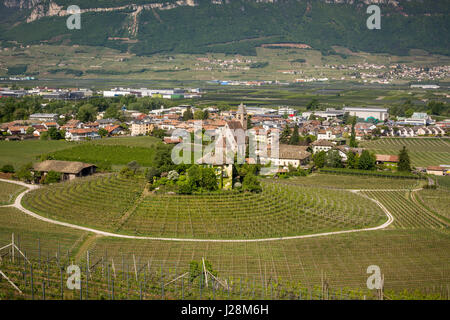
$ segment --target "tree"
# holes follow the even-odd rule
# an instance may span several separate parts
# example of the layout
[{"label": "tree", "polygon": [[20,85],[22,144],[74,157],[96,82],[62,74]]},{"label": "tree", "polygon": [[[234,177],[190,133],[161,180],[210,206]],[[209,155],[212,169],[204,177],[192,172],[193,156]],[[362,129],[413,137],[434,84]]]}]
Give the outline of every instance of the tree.
[{"label": "tree", "polygon": [[289,141],[289,137],[291,133],[291,132],[287,124],[286,125],[283,130],[280,136],[279,141],[282,143],[288,143]]},{"label": "tree", "polygon": [[319,103],[318,99],[314,98],[307,104],[307,107],[306,105],[307,110],[313,110],[317,109],[318,105],[319,107]]},{"label": "tree", "polygon": [[356,153],[351,152],[353,151],[349,151],[347,154],[347,167],[351,169],[357,169],[358,167],[359,155]]},{"label": "tree", "polygon": [[172,147],[161,144],[158,144],[155,151],[154,162],[157,168],[159,168],[161,171],[170,170],[173,165],[172,159],[171,157],[171,153]]},{"label": "tree", "polygon": [[218,189],[218,185],[217,178],[216,174],[213,168],[202,168],[201,172],[202,174],[202,185],[201,183],[202,188],[207,190],[209,191],[213,191]]},{"label": "tree", "polygon": [[410,108],[405,111],[405,116],[409,118],[413,115],[414,111],[414,109]]},{"label": "tree", "polygon": [[200,191],[204,190],[213,191],[218,189],[217,178],[213,168],[204,168],[198,165],[192,165],[187,171],[188,178],[188,182],[191,186],[193,191]]},{"label": "tree", "polygon": [[60,131],[54,127],[52,127],[48,129],[48,136],[49,136],[51,140],[59,140],[63,138],[63,137]]},{"label": "tree", "polygon": [[105,119],[117,119],[119,116],[119,112],[117,107],[113,105],[110,105],[106,110],[104,116]]},{"label": "tree", "polygon": [[32,135],[35,130],[33,127],[28,127],[26,130],[26,134],[28,135]]},{"label": "tree", "polygon": [[79,109],[77,115],[77,119],[83,122],[91,122],[95,120],[97,115],[97,110],[93,105],[89,104],[83,104]]},{"label": "tree", "polygon": [[251,129],[253,127],[251,119],[251,115],[248,115],[247,120],[247,129]]},{"label": "tree", "polygon": [[140,165],[137,161],[132,161],[128,163],[127,166],[130,170],[132,170],[134,174],[136,174],[138,170],[139,170],[141,166]]},{"label": "tree", "polygon": [[161,173],[156,167],[151,167],[146,170],[145,175],[146,179],[151,183],[153,183],[155,177],[159,177]]},{"label": "tree", "polygon": [[262,191],[262,187],[259,180],[258,179],[255,175],[249,172],[246,175],[244,178],[242,185],[242,189],[245,191],[253,192],[258,193]]},{"label": "tree", "polygon": [[376,158],[374,154],[369,152],[368,150],[364,150],[361,155],[358,162],[358,169],[365,170],[371,170],[375,169],[376,165]]},{"label": "tree", "polygon": [[40,135],[40,140],[48,140],[49,136],[48,132],[44,131],[45,132],[41,132]]},{"label": "tree", "polygon": [[356,141],[355,125],[356,123],[356,117],[355,115],[352,119],[351,137],[350,138],[349,146],[353,148],[356,148],[358,145]]},{"label": "tree", "polygon": [[433,100],[428,103],[428,107],[430,108],[432,114],[435,115],[440,115],[442,111],[445,107],[443,102],[438,102]]},{"label": "tree", "polygon": [[291,145],[298,145],[300,141],[299,132],[298,134],[298,129],[299,129],[297,124],[296,123],[293,129],[293,132],[290,138],[289,143]]},{"label": "tree", "polygon": [[22,181],[29,182],[30,182],[33,180],[33,176],[31,172],[32,168],[32,164],[30,163],[28,163],[20,168],[18,172],[16,172],[15,177]]},{"label": "tree", "polygon": [[103,138],[107,136],[108,136],[109,132],[104,128],[100,128],[98,131],[98,134]]},{"label": "tree", "polygon": [[55,183],[59,182],[61,179],[61,173],[57,172],[51,170],[51,171],[48,172],[43,181],[44,184],[48,184]]},{"label": "tree", "polygon": [[406,172],[410,172],[411,170],[411,166],[409,157],[408,152],[405,146],[404,145],[399,154],[398,172],[399,171]]},{"label": "tree", "polygon": [[338,150],[330,150],[327,154],[325,163],[327,167],[338,168],[342,168],[343,166],[342,162],[342,158],[340,155]]},{"label": "tree", "polygon": [[349,112],[345,112],[343,116],[343,123],[346,125],[350,123],[350,117]]},{"label": "tree", "polygon": [[326,156],[326,152],[325,151],[321,151],[313,155],[313,159],[314,165],[318,168],[323,168],[325,165]]},{"label": "tree", "polygon": [[204,116],[204,112],[201,110],[197,110],[195,111],[193,116],[195,120],[203,120]]},{"label": "tree", "polygon": [[14,167],[12,167],[14,166],[10,164],[6,164],[1,167],[0,172],[5,173],[14,173],[15,171]]},{"label": "tree", "polygon": [[185,121],[193,119],[194,116],[190,107],[188,107],[183,114],[182,118],[183,120],[184,121]]}]

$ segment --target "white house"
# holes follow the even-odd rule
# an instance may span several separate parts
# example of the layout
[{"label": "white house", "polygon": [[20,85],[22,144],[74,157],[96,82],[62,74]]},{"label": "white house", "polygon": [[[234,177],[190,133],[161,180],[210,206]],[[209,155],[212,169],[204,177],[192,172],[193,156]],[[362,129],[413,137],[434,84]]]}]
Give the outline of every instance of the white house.
[{"label": "white house", "polygon": [[101,138],[99,134],[98,133],[98,129],[92,128],[83,128],[81,129],[74,129],[66,131],[65,139],[69,141],[73,141],[92,140],[99,139]]},{"label": "white house", "polygon": [[312,144],[313,153],[317,153],[318,152],[323,151],[327,152],[332,149],[334,145],[330,141],[326,140],[316,140],[318,141],[314,141]]}]

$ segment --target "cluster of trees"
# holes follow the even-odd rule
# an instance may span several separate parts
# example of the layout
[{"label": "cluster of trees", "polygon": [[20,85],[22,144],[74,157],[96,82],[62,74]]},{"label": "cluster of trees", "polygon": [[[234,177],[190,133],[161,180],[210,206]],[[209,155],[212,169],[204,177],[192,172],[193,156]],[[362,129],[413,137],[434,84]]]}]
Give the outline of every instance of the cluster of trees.
[{"label": "cluster of trees", "polygon": [[296,123],[291,131],[288,125],[286,125],[280,135],[279,141],[283,144],[298,145],[308,145],[312,142],[316,140],[316,137],[314,136],[309,135],[305,136],[300,136],[298,131],[299,127]]},{"label": "cluster of trees", "polygon": [[[17,120],[27,120],[32,113],[55,113],[59,115],[65,115],[65,117],[58,120],[58,125],[63,125],[70,119],[75,118],[83,122],[90,122],[96,120],[98,112],[105,112],[104,118],[112,118],[117,119],[122,122],[126,120],[126,114],[120,109],[125,105],[128,109],[136,110],[147,114],[150,110],[159,109],[161,106],[170,107],[176,106],[176,102],[167,99],[146,97],[138,98],[129,94],[129,96],[115,97],[107,98],[99,96],[94,96],[90,98],[79,101],[73,101],[51,100],[44,99],[40,96],[26,96],[22,98],[16,98],[8,97],[0,100],[0,122],[2,123]],[[206,116],[202,114],[203,119]]]},{"label": "cluster of trees", "polygon": [[[374,153],[364,150],[360,156],[356,153],[350,151],[346,154],[347,158],[347,168],[351,169],[370,170],[376,170],[376,158]],[[342,158],[337,150],[331,150],[327,152],[323,151],[318,152],[314,154],[313,159],[314,165],[318,168],[328,167],[333,168],[343,168],[344,166]]]},{"label": "cluster of trees", "polygon": [[[376,164],[376,157],[374,153],[364,149],[360,157],[358,153],[350,151],[346,154],[347,159],[346,164],[346,168],[350,169],[369,170],[374,170],[378,168]],[[342,158],[337,150],[331,150],[327,152],[321,151],[313,155],[313,160],[315,167],[320,168],[326,167],[333,168],[343,168],[344,164]],[[399,151],[399,162],[397,168],[398,171],[405,172],[411,172],[412,169],[408,152],[405,146]],[[381,165],[379,168],[382,169]]]},{"label": "cluster of trees", "polygon": [[411,99],[407,99],[403,104],[390,106],[389,111],[390,115],[396,117],[411,117],[414,112],[422,112],[426,113],[430,115],[441,116],[450,116],[450,106],[446,102],[436,100],[436,96],[430,93],[425,96],[431,100],[426,104],[418,103],[414,103]]}]

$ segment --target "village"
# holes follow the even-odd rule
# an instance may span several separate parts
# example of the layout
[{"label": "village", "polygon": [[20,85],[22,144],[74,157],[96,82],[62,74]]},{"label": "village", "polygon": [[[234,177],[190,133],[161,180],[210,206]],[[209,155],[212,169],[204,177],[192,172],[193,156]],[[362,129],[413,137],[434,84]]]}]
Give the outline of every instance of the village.
[{"label": "village", "polygon": [[[194,133],[199,127],[206,132],[218,133],[226,137],[238,130],[251,133],[259,144],[267,144],[267,151],[256,154],[257,158],[246,158],[247,163],[273,164],[279,167],[279,173],[286,173],[293,168],[309,169],[316,164],[313,157],[321,152],[327,154],[336,152],[343,166],[347,166],[349,152],[361,157],[365,148],[357,147],[357,142],[394,137],[442,137],[450,135],[450,120],[436,121],[425,113],[414,113],[408,118],[399,118],[395,121],[389,119],[388,108],[368,108],[344,107],[341,111],[329,107],[324,111],[309,111],[299,112],[295,109],[287,106],[280,106],[276,108],[245,106],[242,102],[237,109],[223,110],[213,106],[200,108],[189,105],[179,105],[175,107],[155,109],[145,113],[134,110],[128,110],[124,104],[120,111],[122,121],[112,118],[104,118],[105,112],[98,112],[95,121],[85,122],[56,114],[31,114],[28,120],[18,120],[0,124],[1,139],[9,141],[35,139],[63,139],[76,142],[120,136],[158,136],[165,144],[174,145],[181,143],[182,138],[173,133],[182,130],[190,134]],[[385,170],[394,170],[400,158],[396,155],[376,153],[376,164]],[[414,168],[418,172],[441,175],[449,174],[450,164],[443,163],[439,166],[432,165]],[[235,152],[239,149],[245,151],[248,141],[240,145],[236,137],[232,141],[231,149]],[[277,154],[271,150],[275,140],[279,143]],[[105,91],[106,95],[123,91]],[[353,137],[355,142],[347,144]]]}]

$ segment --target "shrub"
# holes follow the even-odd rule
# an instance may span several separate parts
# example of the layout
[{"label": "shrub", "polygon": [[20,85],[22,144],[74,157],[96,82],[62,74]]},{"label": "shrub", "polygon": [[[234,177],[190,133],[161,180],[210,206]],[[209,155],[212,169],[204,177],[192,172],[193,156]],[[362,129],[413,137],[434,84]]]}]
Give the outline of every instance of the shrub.
[{"label": "shrub", "polygon": [[7,164],[3,166],[0,170],[0,172],[7,173],[14,173],[15,171],[14,167],[10,164]]},{"label": "shrub", "polygon": [[43,180],[43,183],[46,184],[56,183],[60,181],[61,179],[61,173],[60,173],[53,171],[49,171]]},{"label": "shrub", "polygon": [[244,191],[256,192],[257,193],[262,191],[262,188],[260,183],[258,179],[255,175],[251,174],[247,174],[244,179],[243,182],[242,186]]}]

